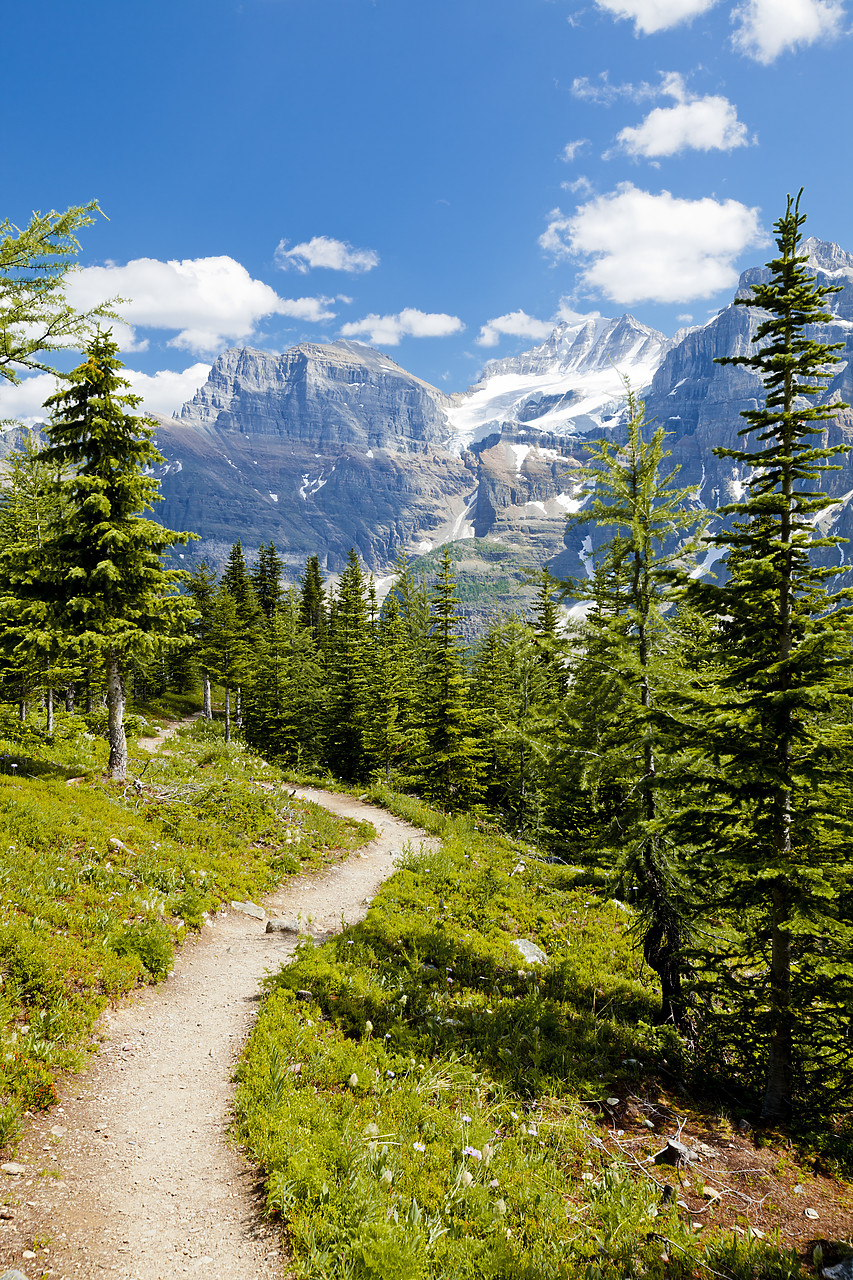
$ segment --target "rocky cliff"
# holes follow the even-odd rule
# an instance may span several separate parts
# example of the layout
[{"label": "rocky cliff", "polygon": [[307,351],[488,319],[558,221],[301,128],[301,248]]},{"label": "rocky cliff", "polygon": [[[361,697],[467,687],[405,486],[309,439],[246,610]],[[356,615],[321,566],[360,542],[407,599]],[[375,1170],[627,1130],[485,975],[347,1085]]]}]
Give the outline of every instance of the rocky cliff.
[{"label": "rocky cliff", "polygon": [[[715,458],[714,447],[737,444],[742,412],[763,400],[762,380],[749,369],[715,364],[718,357],[750,353],[761,314],[733,303],[706,324],[668,339],[629,316],[559,324],[545,342],[517,357],[488,363],[474,388],[452,398],[409,374],[386,355],[357,343],[304,344],[280,355],[245,349],[227,351],[216,361],[207,383],[175,419],[160,419],[158,440],[169,461],[162,471],[164,502],[157,515],[172,527],[196,529],[203,537],[195,549],[220,561],[237,536],[250,549],[273,539],[295,572],[315,551],[329,570],[338,570],[353,546],[377,575],[385,574],[398,551],[427,555],[444,542],[470,542],[464,563],[478,564],[478,582],[495,573],[496,596],[507,606],[524,608],[531,593],[494,566],[505,553],[514,565],[547,563],[560,576],[578,577],[590,571],[589,551],[604,535],[585,527],[566,531],[566,517],[584,505],[573,475],[589,439],[600,433],[618,439],[624,414],[624,375],[645,398],[648,422],[664,424],[681,483],[696,485],[697,499],[712,509],[741,497],[745,480],[730,460]],[[815,333],[821,340],[843,344],[827,398],[853,402],[853,256],[833,245],[811,239],[806,246],[819,281],[842,286],[831,302],[832,320]],[[825,481],[839,502],[821,517],[821,527],[853,538],[853,465],[848,461]],[[853,442],[853,416],[844,410],[827,432],[830,442]],[[740,297],[763,275],[763,267],[743,273]]]}]

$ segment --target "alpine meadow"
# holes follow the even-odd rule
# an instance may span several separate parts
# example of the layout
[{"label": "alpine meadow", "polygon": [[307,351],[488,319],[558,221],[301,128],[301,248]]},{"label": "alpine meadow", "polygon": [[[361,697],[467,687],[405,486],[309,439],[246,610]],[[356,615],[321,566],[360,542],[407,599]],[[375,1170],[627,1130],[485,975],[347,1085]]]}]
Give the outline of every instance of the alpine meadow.
[{"label": "alpine meadow", "polygon": [[[453,539],[414,560],[402,548],[381,582],[354,548],[334,576],[322,545],[297,569],[287,546],[194,550],[195,530],[170,531],[155,519],[168,460],[158,448],[159,420],[141,413],[118,349],[121,299],[78,310],[67,299],[81,232],[100,212],[94,203],[4,226],[0,243],[0,375],[13,386],[30,370],[56,374],[40,427],[9,425],[0,508],[2,1003],[0,1129],[9,1169],[39,1112],[59,1106],[101,1038],[99,1016],[138,984],[164,982],[185,939],[207,936],[228,906],[266,918],[256,899],[295,874],[344,867],[377,837],[382,809],[413,824],[414,834],[360,919],[321,934],[307,921],[268,924],[300,937],[290,964],[272,970],[237,1068],[231,1131],[263,1180],[265,1211],[281,1242],[277,1273],[339,1280],[565,1280],[718,1275],[732,1279],[851,1275],[853,920],[852,600],[826,478],[846,463],[847,443],[832,432],[846,405],[830,387],[843,345],[826,340],[838,285],[818,282],[804,244],[800,194],[774,224],[775,254],[734,305],[753,309],[751,345],[715,359],[759,376],[763,399],[744,410],[739,443],[714,449],[744,477],[737,500],[704,509],[695,485],[681,483],[662,424],[648,420],[642,391],[623,375],[620,411],[567,473],[566,533],[584,532],[579,578],[531,562],[520,608],[487,607],[479,630],[462,625],[473,539]],[[370,803],[374,819],[335,819],[321,806],[339,796]],[[51,1244],[36,1234],[24,1253],[50,1274]],[[83,355],[70,371],[53,370],[64,347]],[[12,1224],[22,1202],[10,1184],[4,1201]],[[174,734],[161,752],[151,726]]]}]

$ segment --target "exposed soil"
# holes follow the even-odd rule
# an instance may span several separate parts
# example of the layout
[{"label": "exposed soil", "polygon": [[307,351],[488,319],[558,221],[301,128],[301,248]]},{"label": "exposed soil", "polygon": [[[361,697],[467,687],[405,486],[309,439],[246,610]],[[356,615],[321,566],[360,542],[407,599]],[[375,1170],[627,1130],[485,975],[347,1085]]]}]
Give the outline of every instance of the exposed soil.
[{"label": "exposed soil", "polygon": [[[65,1080],[60,1106],[31,1119],[13,1162],[25,1171],[0,1174],[0,1268],[17,1267],[30,1278],[158,1280],[185,1275],[233,1280],[271,1280],[284,1274],[278,1231],[263,1216],[263,1200],[256,1176],[230,1138],[233,1068],[256,1016],[262,978],[286,962],[296,946],[292,935],[265,934],[265,921],[228,909],[182,949],[172,975],[157,988],[147,988],[103,1016],[98,1029],[104,1043],[85,1073]],[[388,814],[346,796],[298,788],[295,794],[318,801],[339,815],[372,821],[380,838],[328,871],[289,879],[277,893],[261,901],[267,915],[297,918],[320,935],[362,918],[374,893],[393,870],[393,855],[408,841],[429,843],[423,833]]]}]

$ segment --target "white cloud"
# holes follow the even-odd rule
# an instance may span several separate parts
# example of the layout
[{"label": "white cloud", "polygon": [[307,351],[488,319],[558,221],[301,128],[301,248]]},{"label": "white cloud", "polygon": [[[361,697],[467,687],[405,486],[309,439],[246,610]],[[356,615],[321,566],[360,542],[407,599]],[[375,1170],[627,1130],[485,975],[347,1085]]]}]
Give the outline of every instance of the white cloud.
[{"label": "white cloud", "polygon": [[637,84],[629,83],[613,84],[609,79],[609,73],[603,70],[595,81],[585,76],[575,77],[572,82],[571,90],[573,97],[600,105],[609,106],[620,99],[639,101],[656,97],[660,89],[644,81]]},{"label": "white cloud", "polygon": [[30,426],[46,420],[47,415],[42,406],[47,398],[63,388],[59,379],[48,373],[38,373],[23,378],[19,384],[13,385],[4,380],[0,382],[0,420],[12,419]]},{"label": "white cloud", "polygon": [[489,347],[497,345],[501,336],[512,336],[541,340],[547,337],[555,326],[553,322],[541,321],[528,315],[521,309],[492,319],[483,325],[476,340],[477,345]]},{"label": "white cloud", "polygon": [[[206,380],[210,370],[210,365],[198,362],[181,371],[161,370],[151,375],[125,368],[121,374],[130,384],[132,392],[142,397],[142,404],[136,412],[142,416],[145,412],[169,416],[189,400]],[[0,384],[0,419],[13,419],[29,426],[46,421],[47,415],[43,408],[44,401],[58,390],[64,389],[66,384],[49,373],[40,373],[25,377],[16,387],[4,382]]]},{"label": "white cloud", "polygon": [[598,7],[611,13],[618,18],[634,20],[636,32],[646,34],[670,28],[704,13],[716,4],[719,0],[596,0]]},{"label": "white cloud", "polygon": [[281,240],[275,252],[276,264],[283,269],[295,269],[303,274],[313,269],[322,268],[357,274],[373,270],[380,262],[379,254],[375,250],[355,248],[349,244],[326,236],[317,236],[306,242],[298,243],[288,250],[286,238]]},{"label": "white cloud", "polygon": [[565,162],[570,163],[574,161],[576,157],[584,147],[588,145],[589,139],[583,138],[566,143],[560,157]]},{"label": "white cloud", "polygon": [[756,210],[733,200],[718,201],[709,197],[696,200],[677,198],[667,191],[655,195],[625,182],[615,191],[586,202],[570,217],[554,209],[539,244],[557,259],[580,256],[589,259],[580,276],[583,285],[618,303],[631,304],[644,300],[670,303],[709,296],[734,286],[739,278],[732,261],[748,247],[763,242]]},{"label": "white cloud", "polygon": [[205,363],[196,363],[181,371],[161,370],[151,375],[128,369],[124,371],[134,393],[143,397],[140,412],[147,412],[170,416],[192,397],[199,388],[206,382],[211,366]]},{"label": "white cloud", "polygon": [[[330,299],[319,297],[283,299],[268,285],[251,277],[248,271],[232,258],[225,256],[167,262],[149,258],[135,259],[122,266],[114,264],[98,267],[85,267],[70,277],[67,290],[71,303],[82,310],[107,297],[120,295],[130,300],[118,308],[128,325],[177,331],[169,345],[201,353],[214,352],[225,344],[249,339],[262,317],[280,315],[311,322],[331,320],[336,314],[328,309]],[[132,333],[125,335],[124,350],[143,349]],[[117,341],[123,336],[116,330]]]},{"label": "white cloud", "polygon": [[443,337],[462,331],[465,326],[459,318],[442,313],[426,313],[410,307],[397,314],[385,315],[371,314],[360,320],[343,325],[340,332],[343,337],[364,337],[374,344],[396,346],[403,337]]},{"label": "white cloud", "polygon": [[708,150],[729,150],[749,143],[746,126],[738,120],[736,107],[724,97],[716,95],[699,97],[688,92],[681,76],[676,72],[663,77],[660,92],[675,99],[676,106],[652,110],[638,126],[624,128],[616,139],[630,155],[648,157],[673,155],[685,149]]},{"label": "white cloud", "polygon": [[765,65],[772,63],[782,52],[838,35],[842,32],[845,13],[843,4],[836,0],[747,0],[732,12],[736,28],[733,38],[735,48]]}]

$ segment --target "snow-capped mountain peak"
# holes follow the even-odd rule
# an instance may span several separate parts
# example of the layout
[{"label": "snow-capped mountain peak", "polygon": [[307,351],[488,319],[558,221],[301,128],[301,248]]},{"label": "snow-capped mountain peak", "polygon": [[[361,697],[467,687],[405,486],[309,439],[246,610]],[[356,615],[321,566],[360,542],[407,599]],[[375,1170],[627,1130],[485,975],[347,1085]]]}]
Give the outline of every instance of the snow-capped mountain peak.
[{"label": "snow-capped mountain peak", "polygon": [[672,344],[664,335],[626,314],[619,318],[607,318],[596,315],[558,324],[544,342],[517,356],[488,362],[478,381],[447,413],[451,429],[450,446],[460,450],[496,431],[505,423],[523,423],[526,427],[565,436],[585,434],[617,414],[625,398],[625,377],[638,392],[648,385]]}]

